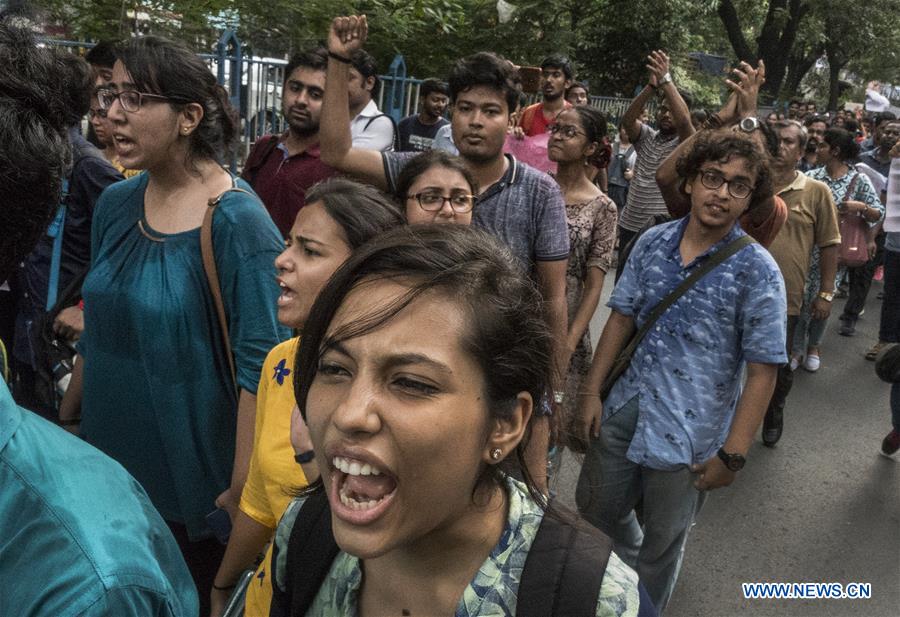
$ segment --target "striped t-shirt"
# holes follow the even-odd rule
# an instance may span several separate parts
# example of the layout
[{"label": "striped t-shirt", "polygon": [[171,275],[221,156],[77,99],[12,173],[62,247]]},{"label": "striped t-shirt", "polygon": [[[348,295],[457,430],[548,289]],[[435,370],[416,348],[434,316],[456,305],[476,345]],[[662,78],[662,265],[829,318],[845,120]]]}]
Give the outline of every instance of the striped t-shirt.
[{"label": "striped t-shirt", "polygon": [[676,132],[667,138],[644,123],[641,127],[640,136],[634,143],[637,156],[634,175],[631,181],[627,201],[620,218],[619,226],[626,230],[634,232],[639,231],[654,215],[667,213],[665,203],[655,177],[657,169],[679,144],[679,138]]}]

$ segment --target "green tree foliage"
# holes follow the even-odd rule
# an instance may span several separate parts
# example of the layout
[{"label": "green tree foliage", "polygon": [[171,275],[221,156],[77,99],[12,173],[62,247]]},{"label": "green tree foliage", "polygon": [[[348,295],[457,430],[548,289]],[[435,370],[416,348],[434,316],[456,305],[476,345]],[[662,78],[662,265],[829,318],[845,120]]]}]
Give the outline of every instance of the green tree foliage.
[{"label": "green tree foliage", "polygon": [[589,80],[593,94],[629,96],[646,81],[645,59],[651,49],[664,49],[670,55],[678,85],[691,93],[702,106],[715,106],[724,92],[720,77],[700,73],[686,55],[693,50],[727,57],[730,62],[766,60],[768,78],[762,95],[769,100],[794,94],[818,58],[827,56],[831,64],[863,76],[897,82],[900,78],[900,0],[870,0],[851,9],[839,0],[557,0],[508,0],[516,7],[509,22],[500,23],[496,0],[85,0],[33,0],[46,11],[47,22],[64,26],[67,39],[96,40],[152,32],[184,40],[200,51],[211,51],[222,29],[233,26],[251,54],[281,57],[322,41],[334,14],[361,13],[369,15],[370,39],[368,47],[385,71],[396,53],[404,54],[410,76],[445,76],[455,59],[480,50],[492,50],[521,65],[537,65],[549,52],[564,52],[574,61],[579,78]]}]

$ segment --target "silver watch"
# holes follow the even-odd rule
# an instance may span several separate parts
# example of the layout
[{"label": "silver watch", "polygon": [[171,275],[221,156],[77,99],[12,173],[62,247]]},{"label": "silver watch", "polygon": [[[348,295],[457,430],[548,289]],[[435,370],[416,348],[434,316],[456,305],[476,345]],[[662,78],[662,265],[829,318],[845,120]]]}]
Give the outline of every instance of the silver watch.
[{"label": "silver watch", "polygon": [[755,117],[747,117],[742,119],[739,123],[739,128],[744,132],[749,134],[758,129],[760,125],[760,121]]}]

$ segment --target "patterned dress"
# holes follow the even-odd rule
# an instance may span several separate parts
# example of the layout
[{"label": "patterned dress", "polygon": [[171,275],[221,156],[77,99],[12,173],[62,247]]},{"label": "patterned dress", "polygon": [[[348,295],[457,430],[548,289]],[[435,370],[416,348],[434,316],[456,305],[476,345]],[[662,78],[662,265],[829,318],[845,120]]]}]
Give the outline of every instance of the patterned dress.
[{"label": "patterned dress", "polygon": [[[877,196],[869,178],[852,167],[839,179],[832,179],[823,166],[806,172],[806,175],[827,185],[831,191],[833,200],[836,206],[844,201],[853,178],[858,175],[859,178],[854,188],[854,195],[849,197],[850,200],[860,201],[872,208],[881,210],[883,216],[884,208]],[[820,288],[820,251],[818,247],[813,246],[804,294],[804,302],[794,336],[792,350],[795,355],[802,355],[813,337],[810,333],[812,303],[817,299]],[[844,274],[845,268],[840,267],[836,275],[835,290]]]},{"label": "patterned dress", "polygon": [[[568,323],[572,323],[583,296],[585,283],[589,268],[596,267],[606,273],[610,268],[612,263],[617,224],[617,210],[614,202],[604,193],[591,200],[566,205],[566,210],[571,250],[566,274]],[[578,390],[590,367],[592,356],[592,346],[588,328],[583,335],[572,356],[566,381],[566,410],[570,418],[575,409]]]}]

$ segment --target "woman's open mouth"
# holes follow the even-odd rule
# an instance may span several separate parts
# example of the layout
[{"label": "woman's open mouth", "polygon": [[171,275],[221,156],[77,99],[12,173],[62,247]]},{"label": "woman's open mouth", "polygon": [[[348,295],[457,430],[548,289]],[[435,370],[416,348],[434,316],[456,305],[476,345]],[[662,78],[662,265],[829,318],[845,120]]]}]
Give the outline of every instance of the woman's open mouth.
[{"label": "woman's open mouth", "polygon": [[331,487],[328,494],[333,513],[339,518],[349,523],[359,525],[370,524],[382,516],[389,506],[396,494],[397,482],[394,477],[368,462],[340,456],[333,456],[332,461]]}]

